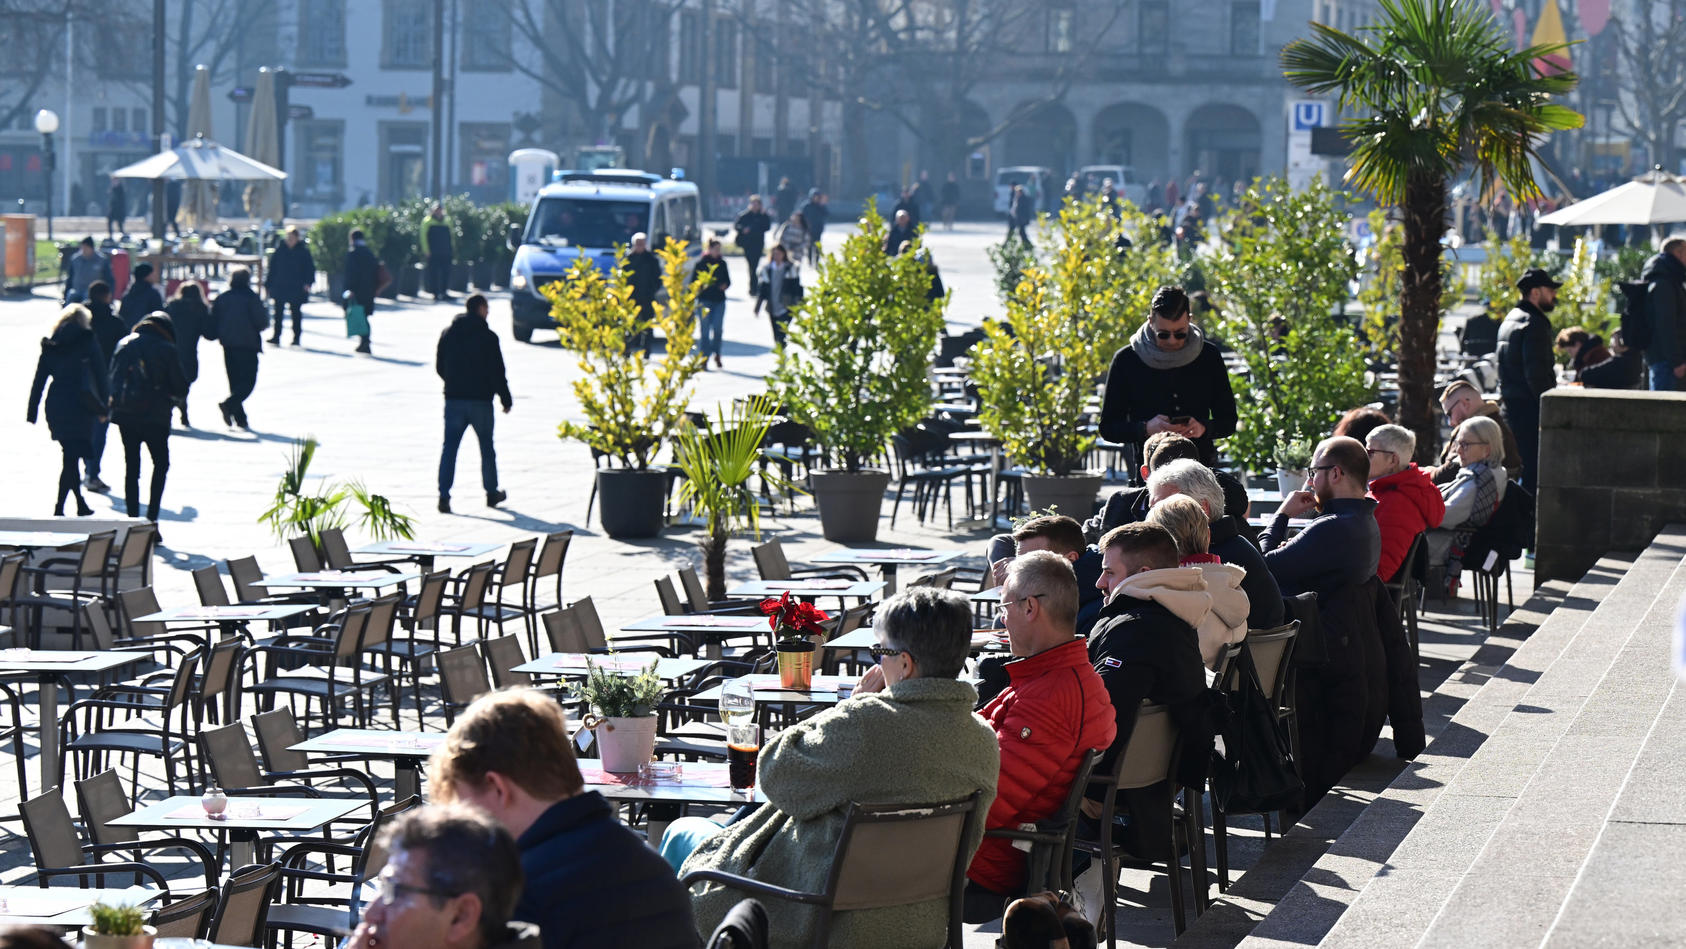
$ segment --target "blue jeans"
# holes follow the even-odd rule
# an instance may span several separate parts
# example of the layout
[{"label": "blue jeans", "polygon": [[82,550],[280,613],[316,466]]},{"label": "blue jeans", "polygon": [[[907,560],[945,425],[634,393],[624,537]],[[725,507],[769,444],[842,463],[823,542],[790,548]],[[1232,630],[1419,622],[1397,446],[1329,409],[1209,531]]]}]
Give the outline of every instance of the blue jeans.
[{"label": "blue jeans", "polygon": [[101,470],[102,460],[110,422],[95,421],[91,427],[89,443],[89,451],[84,460],[87,477],[92,478],[98,478]]},{"label": "blue jeans", "polygon": [[698,344],[704,357],[718,356],[721,351],[725,302],[699,301],[698,306]]},{"label": "blue jeans", "polygon": [[722,825],[706,818],[695,816],[680,817],[669,824],[661,840],[659,851],[662,857],[678,872],[685,861],[701,843],[721,831]]},{"label": "blue jeans", "polygon": [[1677,391],[1680,387],[1680,380],[1676,378],[1673,371],[1675,366],[1665,363],[1649,364],[1650,387],[1651,391]]},{"label": "blue jeans", "polygon": [[466,430],[470,427],[474,429],[480,449],[482,481],[485,490],[489,495],[499,489],[493,438],[494,408],[492,400],[446,399],[444,409],[445,431],[438,475],[438,490],[441,499],[448,499],[454,479],[458,449]]}]

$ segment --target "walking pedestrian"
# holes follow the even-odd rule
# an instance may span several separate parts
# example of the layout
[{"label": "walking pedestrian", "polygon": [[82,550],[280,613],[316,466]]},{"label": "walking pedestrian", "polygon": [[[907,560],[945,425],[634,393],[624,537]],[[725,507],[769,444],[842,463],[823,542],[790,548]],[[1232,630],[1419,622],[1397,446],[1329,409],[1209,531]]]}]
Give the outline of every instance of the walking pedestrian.
[{"label": "walking pedestrian", "polygon": [[103,421],[108,411],[104,362],[90,326],[91,315],[86,307],[71,304],[62,310],[49,337],[41,340],[41,352],[30,394],[27,415],[29,423],[36,424],[44,387],[47,422],[52,439],[60,444],[62,456],[61,470],[52,515],[63,516],[66,497],[74,495],[78,517],[94,513],[82,496],[78,467],[91,451],[90,435],[96,421]]},{"label": "walking pedestrian", "polygon": [[790,308],[802,299],[799,263],[792,260],[784,247],[777,244],[769,250],[769,258],[762,268],[757,284],[756,301],[752,312],[758,314],[765,304],[771,323],[775,348],[783,348],[790,316]]},{"label": "walking pedestrian", "polygon": [[81,242],[77,252],[65,260],[65,289],[63,303],[82,303],[87,299],[89,286],[95,281],[104,280],[108,289],[115,281],[109,258],[97,251],[94,240],[91,236],[85,236]]},{"label": "walking pedestrian", "polygon": [[125,500],[128,517],[140,517],[139,496],[140,447],[146,446],[152,465],[150,499],[145,516],[156,524],[169,465],[168,441],[174,400],[185,395],[188,388],[181,367],[172,320],[161,311],[145,317],[119,345],[114,353],[109,375],[110,419],[118,426],[125,457]]},{"label": "walking pedestrian", "polygon": [[1035,217],[1034,200],[1021,184],[1015,183],[1012,187],[1009,199],[1007,240],[1011,240],[1016,235],[1027,248],[1032,247],[1026,228]]},{"label": "walking pedestrian", "polygon": [[450,300],[449,285],[453,257],[454,227],[441,205],[436,203],[422,223],[421,228],[424,246],[427,253],[426,273],[428,290],[437,302]]},{"label": "walking pedestrian", "polygon": [[182,201],[183,183],[182,179],[172,179],[166,182],[166,224],[169,231],[173,232],[178,241],[181,235],[178,221],[179,209]]},{"label": "walking pedestrian", "polygon": [[940,196],[941,215],[945,230],[952,231],[961,195],[956,173],[951,171],[947,175],[945,182],[941,185]]},{"label": "walking pedestrian", "polygon": [[805,258],[810,238],[809,226],[800,212],[791,214],[779,230],[775,242],[782,245],[793,260],[801,260]]},{"label": "walking pedestrian", "polygon": [[773,213],[779,221],[788,220],[789,216],[797,211],[797,200],[798,194],[789,177],[781,177],[778,187],[774,193],[773,204]]},{"label": "walking pedestrian", "polygon": [[143,262],[134,267],[132,283],[123,297],[118,313],[126,330],[132,330],[139,321],[151,313],[163,310],[165,300],[157,285],[159,275],[152,264]]},{"label": "walking pedestrian", "polygon": [[817,187],[810,190],[808,200],[800,207],[800,212],[809,229],[808,253],[807,257],[810,264],[816,265],[822,252],[821,243],[829,218],[828,200],[826,194]]},{"label": "walking pedestrian", "polygon": [[288,226],[283,242],[277,245],[271,256],[265,282],[266,290],[274,307],[271,343],[280,346],[285,309],[290,307],[292,318],[292,346],[301,346],[302,320],[302,306],[307,300],[316,272],[313,257],[297,226]]},{"label": "walking pedestrian", "polygon": [[919,205],[912,188],[904,188],[898,201],[893,208],[893,216],[899,219],[905,212],[912,224],[916,226],[920,220]]},{"label": "walking pedestrian", "polygon": [[765,244],[765,237],[773,222],[764,209],[760,195],[751,193],[747,207],[734,220],[735,242],[744,255],[748,271],[750,292],[754,294],[757,289],[757,275]]},{"label": "walking pedestrian", "polygon": [[[210,311],[204,300],[201,284],[190,281],[181,283],[176,294],[166,306],[165,311],[171,318],[184,376],[189,390],[199,374],[197,347],[210,322]],[[187,396],[185,392],[177,403],[183,428],[191,428],[187,408]]]},{"label": "walking pedestrian", "polygon": [[929,180],[929,170],[921,170],[911,192],[915,210],[914,216],[915,222],[923,222],[929,219],[928,211],[935,197],[932,186]]},{"label": "walking pedestrian", "polygon": [[108,194],[107,213],[108,239],[114,236],[127,237],[125,226],[128,206],[128,200],[125,188],[120,179],[112,177]]},{"label": "walking pedestrian", "polygon": [[[111,287],[102,279],[89,285],[87,307],[91,313],[90,328],[95,337],[100,359],[97,369],[103,379],[108,376],[111,358],[127,331],[122,322],[113,312]],[[85,458],[86,478],[83,486],[89,490],[102,493],[111,489],[100,477],[109,424],[107,418],[95,418],[90,427],[90,449]]]},{"label": "walking pedestrian", "polygon": [[458,450],[466,430],[473,427],[480,451],[482,480],[488,507],[496,507],[507,499],[507,493],[499,488],[494,441],[493,396],[498,398],[506,415],[513,407],[498,335],[487,326],[489,303],[483,294],[468,296],[465,312],[456,316],[440,337],[436,352],[436,371],[444,382],[444,437],[438,474],[439,513],[451,513],[450,494],[454,480]]},{"label": "walking pedestrian", "polygon": [[648,356],[653,342],[653,330],[649,327],[654,318],[654,303],[661,288],[662,274],[662,263],[648,247],[647,233],[639,232],[632,235],[631,248],[623,264],[634,302],[639,308],[639,321],[644,328],[628,341],[629,352],[633,349],[642,349]]},{"label": "walking pedestrian", "polygon": [[367,354],[371,352],[371,333],[368,326],[375,308],[375,300],[380,288],[379,282],[380,262],[368,245],[362,229],[353,229],[350,235],[351,247],[346,259],[345,270],[345,293],[350,302],[354,302],[363,309],[365,321],[356,352]]},{"label": "walking pedestrian", "polygon": [[261,300],[250,286],[250,270],[240,267],[230,272],[230,287],[215,298],[205,333],[206,337],[220,341],[224,351],[224,360],[230,392],[228,399],[219,404],[225,424],[250,429],[243,403],[255,389],[264,330],[268,324],[268,316]]},{"label": "walking pedestrian", "polygon": [[893,222],[886,235],[883,245],[885,255],[891,257],[899,256],[903,247],[916,237],[918,232],[917,223],[905,209],[899,209],[895,213]]},{"label": "walking pedestrian", "polygon": [[724,368],[721,353],[726,296],[730,283],[729,271],[720,255],[721,245],[719,239],[709,238],[705,252],[699,259],[692,276],[692,281],[701,285],[697,295],[698,343],[705,361],[712,354],[716,367]]}]

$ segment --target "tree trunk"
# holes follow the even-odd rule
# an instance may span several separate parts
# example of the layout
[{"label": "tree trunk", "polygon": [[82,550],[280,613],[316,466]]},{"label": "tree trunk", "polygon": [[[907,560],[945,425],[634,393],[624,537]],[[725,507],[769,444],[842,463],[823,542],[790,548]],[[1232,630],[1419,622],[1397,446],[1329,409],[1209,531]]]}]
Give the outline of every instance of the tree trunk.
[{"label": "tree trunk", "polygon": [[700,544],[704,557],[704,564],[706,595],[710,601],[721,601],[726,599],[725,566],[725,558],[729,535],[724,529],[719,519],[712,519],[707,537]]},{"label": "tree trunk", "polygon": [[1434,394],[1435,350],[1439,329],[1442,276],[1440,264],[1446,208],[1446,188],[1444,179],[1438,175],[1418,172],[1408,178],[1404,206],[1403,268],[1400,295],[1399,390],[1399,424],[1416,433],[1416,461],[1431,464],[1438,455],[1438,424]]},{"label": "tree trunk", "polygon": [[843,189],[845,194],[851,196],[870,196],[869,169],[870,162],[866,131],[866,121],[865,108],[855,98],[845,95],[842,105],[843,167]]}]

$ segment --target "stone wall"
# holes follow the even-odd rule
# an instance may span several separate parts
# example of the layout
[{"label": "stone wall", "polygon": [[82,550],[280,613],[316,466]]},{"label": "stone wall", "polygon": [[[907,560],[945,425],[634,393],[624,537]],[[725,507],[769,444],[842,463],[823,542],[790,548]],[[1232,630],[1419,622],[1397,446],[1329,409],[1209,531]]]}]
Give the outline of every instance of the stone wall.
[{"label": "stone wall", "polygon": [[1548,579],[1578,580],[1606,551],[1642,551],[1668,523],[1686,520],[1686,394],[1568,387],[1552,390],[1543,397],[1537,507],[1536,583]]}]

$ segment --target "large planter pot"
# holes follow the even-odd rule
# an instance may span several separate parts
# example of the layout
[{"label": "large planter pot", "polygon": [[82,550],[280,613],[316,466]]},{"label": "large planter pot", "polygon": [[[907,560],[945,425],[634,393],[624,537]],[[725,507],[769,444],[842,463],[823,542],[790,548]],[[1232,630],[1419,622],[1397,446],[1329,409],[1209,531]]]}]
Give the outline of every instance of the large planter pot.
[{"label": "large planter pot", "polygon": [[1045,511],[1056,507],[1059,514],[1072,517],[1081,523],[1093,514],[1094,505],[1104,478],[1103,473],[1086,471],[1068,476],[1024,476],[1023,483],[1027,504],[1032,511]]},{"label": "large planter pot", "polygon": [[661,470],[645,471],[622,469],[603,469],[596,472],[599,514],[602,527],[608,536],[619,539],[649,538],[658,536],[663,528],[667,474]]},{"label": "large planter pot", "polygon": [[810,640],[781,640],[776,645],[781,688],[807,690],[811,686],[816,645]]},{"label": "large planter pot", "polygon": [[810,476],[812,492],[820,513],[823,538],[837,542],[869,542],[876,539],[884,495],[890,481],[890,473],[878,469],[856,472],[834,471],[813,472]]},{"label": "large planter pot", "polygon": [[341,302],[345,288],[344,272],[335,271],[327,275],[328,297],[329,301],[337,305]]},{"label": "large planter pot", "polygon": [[395,279],[393,284],[386,289],[394,296],[419,297],[424,274],[424,264],[410,264],[397,269],[394,275]]},{"label": "large planter pot", "polygon": [[1304,488],[1306,483],[1307,472],[1300,470],[1277,468],[1276,477],[1279,491],[1283,497]]},{"label": "large planter pot", "polygon": [[93,932],[91,927],[83,927],[82,932],[82,943],[85,949],[152,949],[156,935],[156,928],[146,925],[142,934],[130,935],[104,935]]},{"label": "large planter pot", "polygon": [[475,288],[479,290],[492,290],[495,268],[490,261],[478,260],[472,264],[472,278]]},{"label": "large planter pot", "polygon": [[466,293],[471,275],[471,266],[466,262],[454,262],[451,267],[449,276],[448,289],[453,292]]},{"label": "large planter pot", "polygon": [[655,746],[658,718],[653,715],[633,718],[605,717],[594,729],[603,770],[620,773],[636,773],[641,765],[652,760]]}]

